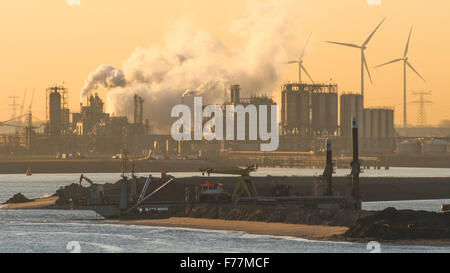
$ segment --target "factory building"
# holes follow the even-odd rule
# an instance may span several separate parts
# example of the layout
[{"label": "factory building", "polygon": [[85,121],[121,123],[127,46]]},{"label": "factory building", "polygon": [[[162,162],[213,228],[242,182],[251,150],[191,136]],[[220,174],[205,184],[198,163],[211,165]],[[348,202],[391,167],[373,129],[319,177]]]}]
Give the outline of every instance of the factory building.
[{"label": "factory building", "polygon": [[[233,106],[232,109],[237,106],[241,105],[245,108],[250,105],[256,106],[256,116],[255,114],[256,122],[255,126],[256,134],[256,138],[260,140],[259,130],[260,130],[259,126],[260,114],[258,110],[260,106],[267,106],[267,110],[266,125],[267,131],[271,131],[271,106],[277,104],[271,98],[265,95],[258,95],[252,96],[248,98],[244,98],[240,96],[240,90],[241,90],[239,85],[232,85],[230,88],[230,101],[225,103],[222,107],[224,115],[226,117],[226,106]],[[246,141],[250,140],[250,114],[246,112],[245,117],[245,139]],[[234,115],[234,140],[238,140],[238,124],[236,121],[238,117],[236,112]],[[226,126],[226,118],[224,119],[224,134],[225,136],[227,131]]]},{"label": "factory building", "polygon": [[134,122],[130,124],[126,116],[112,116],[104,111],[104,103],[97,93],[96,94],[88,96],[86,105],[80,104],[80,113],[72,113],[72,128],[74,128],[73,133],[80,136],[92,135],[101,136],[121,136],[125,134],[130,135],[142,135],[147,134],[147,127],[148,120],[144,124],[143,117],[143,113],[144,109],[143,104],[144,100],[140,96],[136,95],[134,97]]},{"label": "factory building", "polygon": [[87,99],[87,105],[84,106],[80,103],[80,113],[72,113],[72,128],[75,128],[75,135],[103,135],[108,134],[107,130],[110,125],[110,115],[104,112],[104,103],[97,93],[94,95],[90,95]]}]

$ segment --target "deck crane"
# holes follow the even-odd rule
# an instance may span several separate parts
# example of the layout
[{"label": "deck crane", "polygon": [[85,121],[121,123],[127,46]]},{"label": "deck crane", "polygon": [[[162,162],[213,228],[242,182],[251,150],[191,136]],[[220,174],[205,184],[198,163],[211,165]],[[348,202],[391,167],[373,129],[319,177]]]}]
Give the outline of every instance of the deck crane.
[{"label": "deck crane", "polygon": [[237,183],[234,189],[231,197],[232,201],[236,201],[245,194],[249,198],[253,198],[258,196],[256,189],[251,178],[250,173],[257,169],[257,165],[252,165],[245,168],[227,169],[219,170],[221,169],[205,168],[200,169],[203,175],[207,172],[208,176],[212,173],[221,174],[240,175],[237,181]]},{"label": "deck crane", "polygon": [[83,180],[84,179],[86,181],[92,186],[94,185],[94,182],[87,177],[82,174],[81,175],[79,179],[79,182],[78,183],[80,187]]}]

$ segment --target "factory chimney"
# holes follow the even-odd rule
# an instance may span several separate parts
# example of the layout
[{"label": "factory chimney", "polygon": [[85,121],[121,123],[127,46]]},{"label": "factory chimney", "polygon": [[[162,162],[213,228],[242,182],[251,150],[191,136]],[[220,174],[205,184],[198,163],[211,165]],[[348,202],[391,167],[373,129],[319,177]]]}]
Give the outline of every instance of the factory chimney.
[{"label": "factory chimney", "polygon": [[143,110],[143,98],[135,94],[134,97],[134,118],[133,123],[134,121],[135,134],[143,134],[144,132]]},{"label": "factory chimney", "polygon": [[240,103],[240,86],[238,85],[232,85],[231,88],[231,93],[230,91],[231,97],[231,103],[238,104]]}]

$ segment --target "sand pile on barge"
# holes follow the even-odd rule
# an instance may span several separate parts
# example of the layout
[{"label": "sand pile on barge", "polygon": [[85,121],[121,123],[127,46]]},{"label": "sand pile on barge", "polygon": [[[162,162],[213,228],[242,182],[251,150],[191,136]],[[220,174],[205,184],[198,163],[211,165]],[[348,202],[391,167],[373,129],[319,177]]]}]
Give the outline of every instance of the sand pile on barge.
[{"label": "sand pile on barge", "polygon": [[4,204],[10,204],[25,203],[32,202],[33,200],[26,197],[21,193],[19,192],[5,202]]}]

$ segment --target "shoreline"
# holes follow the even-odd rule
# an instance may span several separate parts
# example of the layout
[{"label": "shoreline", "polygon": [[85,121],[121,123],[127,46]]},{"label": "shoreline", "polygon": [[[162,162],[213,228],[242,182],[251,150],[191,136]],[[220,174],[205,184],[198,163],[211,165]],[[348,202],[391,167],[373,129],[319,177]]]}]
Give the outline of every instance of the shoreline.
[{"label": "shoreline", "polygon": [[430,240],[426,239],[410,240],[395,240],[391,241],[385,240],[377,240],[372,238],[358,239],[347,238],[342,235],[350,228],[341,226],[312,225],[298,224],[291,224],[272,222],[263,222],[251,221],[231,220],[213,219],[182,217],[172,217],[167,219],[141,220],[124,220],[116,222],[105,222],[99,224],[133,225],[140,226],[160,227],[183,228],[187,228],[205,230],[216,230],[234,232],[245,232],[250,234],[289,237],[293,237],[306,240],[319,241],[358,243],[366,243],[372,241],[377,241],[381,243],[392,245],[425,246],[450,246],[450,240]]},{"label": "shoreline", "polygon": [[172,217],[165,219],[137,220],[123,220],[116,222],[106,222],[100,224],[109,224],[128,225],[145,226],[162,227],[185,228],[226,231],[235,232],[245,232],[250,234],[279,236],[286,236],[300,238],[308,240],[313,240],[328,241],[341,235],[347,231],[349,227],[336,226],[314,225],[293,224],[260,222],[254,221],[230,220],[181,217]]},{"label": "shoreline", "polygon": [[[318,241],[357,243],[367,243],[371,241],[377,241],[383,244],[395,245],[399,246],[403,245],[414,246],[450,246],[450,239],[440,240],[425,239],[407,240],[382,240],[375,238],[355,238],[345,237],[344,234],[350,228],[343,226],[311,225],[303,224],[290,224],[279,222],[247,221],[243,220],[230,220],[203,218],[185,217],[172,217],[164,219],[150,219],[120,220],[116,221],[106,220],[98,224],[129,225],[156,227],[183,228],[206,230],[227,231],[231,233],[236,232],[244,232],[249,234],[275,236],[290,237],[307,240]],[[45,197],[27,203],[5,204],[0,204],[0,210],[45,209],[54,209],[56,197]]]}]

